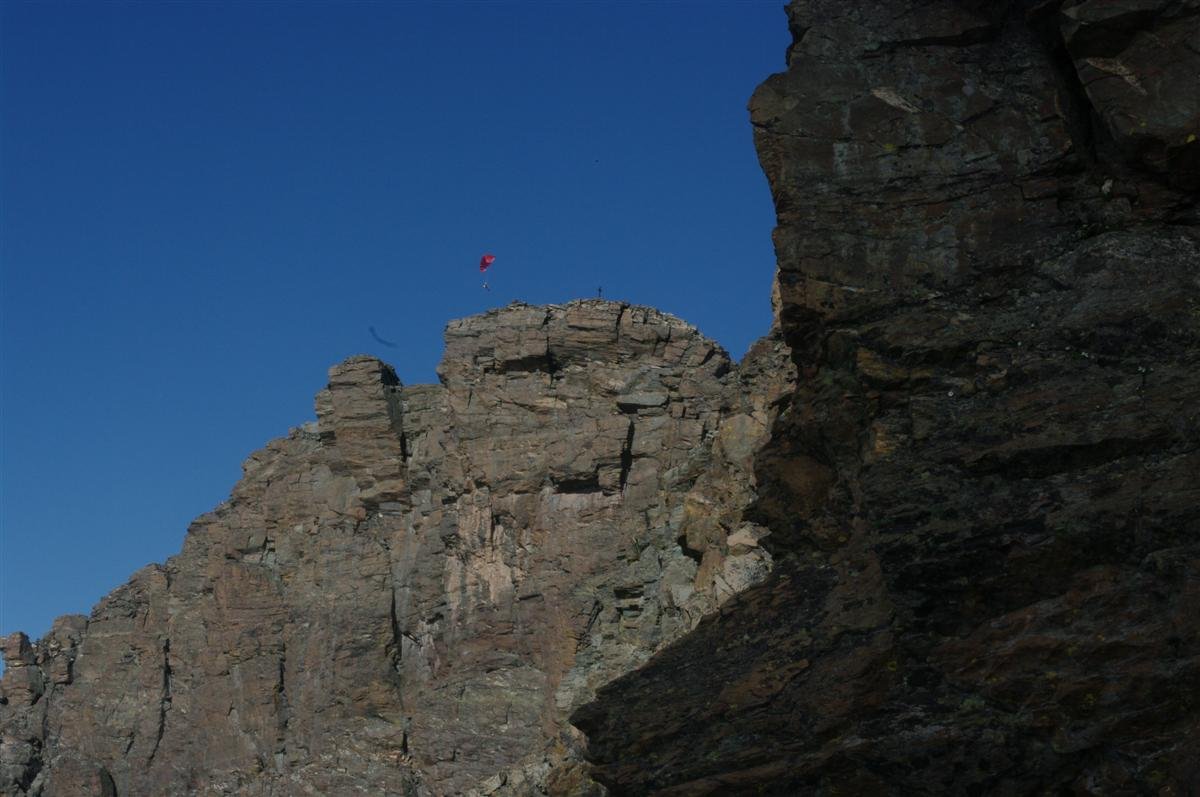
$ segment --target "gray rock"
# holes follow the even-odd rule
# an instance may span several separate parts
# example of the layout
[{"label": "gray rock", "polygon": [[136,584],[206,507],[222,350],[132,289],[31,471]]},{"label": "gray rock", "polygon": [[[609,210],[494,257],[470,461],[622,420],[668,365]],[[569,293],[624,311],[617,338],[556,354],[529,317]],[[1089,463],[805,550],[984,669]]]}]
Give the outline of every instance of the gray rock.
[{"label": "gray rock", "polygon": [[[685,501],[721,501],[720,514],[731,530],[755,493],[745,450],[765,440],[774,411],[762,397],[787,391],[791,370],[781,343],[764,341],[739,371],[720,348],[676,317],[604,300],[547,307],[516,305],[449,324],[440,385],[401,386],[391,368],[371,357],[354,357],[334,367],[316,401],[317,419],[248,457],[229,501],[193,522],[179,556],[144,569],[99,603],[89,619],[66,619],[34,646],[21,634],[7,639],[0,723],[0,792],[7,794],[405,794],[601,794],[579,761],[580,738],[565,718],[604,684],[641,663],[727,599],[708,568],[703,579],[680,538],[690,538]],[[723,555],[724,536],[709,532],[699,550]],[[724,423],[736,416],[736,429],[721,436]]]}]

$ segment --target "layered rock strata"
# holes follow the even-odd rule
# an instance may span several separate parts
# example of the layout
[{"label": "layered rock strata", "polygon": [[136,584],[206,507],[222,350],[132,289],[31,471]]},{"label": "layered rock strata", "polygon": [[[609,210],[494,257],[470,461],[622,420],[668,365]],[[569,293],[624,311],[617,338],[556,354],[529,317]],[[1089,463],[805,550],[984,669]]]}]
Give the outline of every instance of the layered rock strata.
[{"label": "layered rock strata", "polygon": [[779,340],[762,340],[740,366],[688,324],[648,308],[589,300],[550,308],[515,305],[449,325],[439,385],[402,386],[389,366],[371,357],[354,357],[331,370],[329,384],[316,399],[317,420],[250,456],[228,502],[192,523],[179,556],[141,570],[86,617],[63,618],[37,645],[17,633],[2,642],[7,668],[0,686],[0,793],[12,795],[603,794],[578,762],[579,739],[564,718],[615,677],[636,667],[738,591],[766,576],[772,559],[758,543],[765,530],[741,517],[754,497],[753,457],[774,421],[773,401],[790,391],[790,364]]},{"label": "layered rock strata", "polygon": [[599,779],[622,794],[1189,794],[1200,788],[1200,280],[1196,193],[1200,178],[1200,4],[1184,1],[922,2],[795,0],[787,72],[768,79],[750,101],[758,151],[777,203],[777,309],[800,374],[798,388],[757,462],[757,517],[771,532],[765,543],[780,563],[768,584],[752,588],[641,669],[607,686],[573,717],[588,736]]},{"label": "layered rock strata", "polygon": [[520,305],[450,325],[441,386],[403,387],[379,361],[357,357],[334,369],[316,422],[253,456],[230,501],[194,524],[179,557],[141,571],[86,618],[64,618],[36,645],[18,633],[5,639],[0,726],[0,783],[7,794],[635,794],[1188,794],[1200,785],[1200,414],[1200,252],[1196,190],[1200,183],[1200,4],[1193,0],[932,0],[922,3],[794,1],[788,11],[794,37],[786,73],[769,78],[750,103],[757,147],[778,208],[776,306],[782,342],[768,337],[738,367],[688,325],[651,310],[595,301],[540,309]]}]

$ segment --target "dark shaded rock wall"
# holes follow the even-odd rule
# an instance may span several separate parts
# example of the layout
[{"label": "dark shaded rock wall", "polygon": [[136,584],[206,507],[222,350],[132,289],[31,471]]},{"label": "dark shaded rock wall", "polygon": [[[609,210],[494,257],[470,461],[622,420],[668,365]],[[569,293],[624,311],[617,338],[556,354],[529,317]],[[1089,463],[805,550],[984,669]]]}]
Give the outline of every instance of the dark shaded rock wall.
[{"label": "dark shaded rock wall", "polygon": [[1200,2],[1085,0],[1078,2],[860,2],[796,0],[788,10],[794,38],[786,72],[767,79],[750,102],[757,146],[778,207],[776,308],[801,378],[758,463],[758,519],[773,532],[764,542],[780,562],[771,581],[746,592],[641,669],[604,688],[573,720],[588,736],[598,775],[616,794],[1193,794],[1200,790],[1200,303],[1200,240],[1195,189],[1200,183]]}]

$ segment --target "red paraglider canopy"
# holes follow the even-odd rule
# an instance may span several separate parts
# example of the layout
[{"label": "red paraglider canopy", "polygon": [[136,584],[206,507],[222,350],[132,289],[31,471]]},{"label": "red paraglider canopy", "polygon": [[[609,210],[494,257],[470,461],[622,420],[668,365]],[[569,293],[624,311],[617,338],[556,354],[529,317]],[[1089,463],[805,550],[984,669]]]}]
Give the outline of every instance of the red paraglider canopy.
[{"label": "red paraglider canopy", "polygon": [[480,272],[485,272],[492,264],[495,260],[495,256],[491,254],[484,254],[480,260],[479,268]]}]

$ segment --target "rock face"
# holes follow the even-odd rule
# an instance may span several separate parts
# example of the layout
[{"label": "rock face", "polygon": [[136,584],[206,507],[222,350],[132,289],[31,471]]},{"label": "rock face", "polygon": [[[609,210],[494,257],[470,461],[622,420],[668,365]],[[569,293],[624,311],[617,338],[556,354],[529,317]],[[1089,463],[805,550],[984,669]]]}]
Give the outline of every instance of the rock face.
[{"label": "rock face", "polygon": [[762,340],[740,367],[689,325],[652,309],[588,300],[551,308],[516,305],[449,325],[440,385],[402,386],[389,367],[372,358],[355,357],[334,368],[316,402],[317,420],[251,456],[229,501],[193,523],[178,557],[143,570],[100,603],[89,617],[63,618],[37,646],[18,633],[6,639],[0,728],[0,792],[7,794],[331,795],[336,794],[602,794],[578,761],[579,737],[565,719],[602,685],[641,664],[741,589],[766,577],[773,561],[757,542],[766,531],[741,517],[754,498],[753,456],[774,422],[773,401],[793,389],[787,351],[779,340]]},{"label": "rock face", "polygon": [[747,591],[647,665],[600,690],[597,700],[575,712],[601,780],[617,794],[1190,794],[1200,787],[1200,240],[1195,189],[1200,183],[1200,3],[1155,1],[1005,2],[795,0],[788,11],[794,36],[787,72],[766,80],[750,102],[757,146],[777,204],[777,310],[800,374],[797,390],[756,462],[759,498],[753,513],[772,533],[764,541],[779,564],[769,582]]},{"label": "rock face", "polygon": [[230,500],[192,525],[179,556],[141,571],[84,617],[62,618],[38,644],[17,633],[0,641],[7,666],[0,689],[0,791],[8,795],[599,794],[1191,794],[1200,788],[1200,219],[1200,3],[1195,0],[795,1],[788,72],[769,78],[750,102],[757,146],[778,207],[777,330],[737,365],[689,325],[650,309],[592,300],[547,308],[516,305],[449,325],[441,385],[404,387],[381,361],[356,357],[332,369],[315,422],[252,456]]}]

